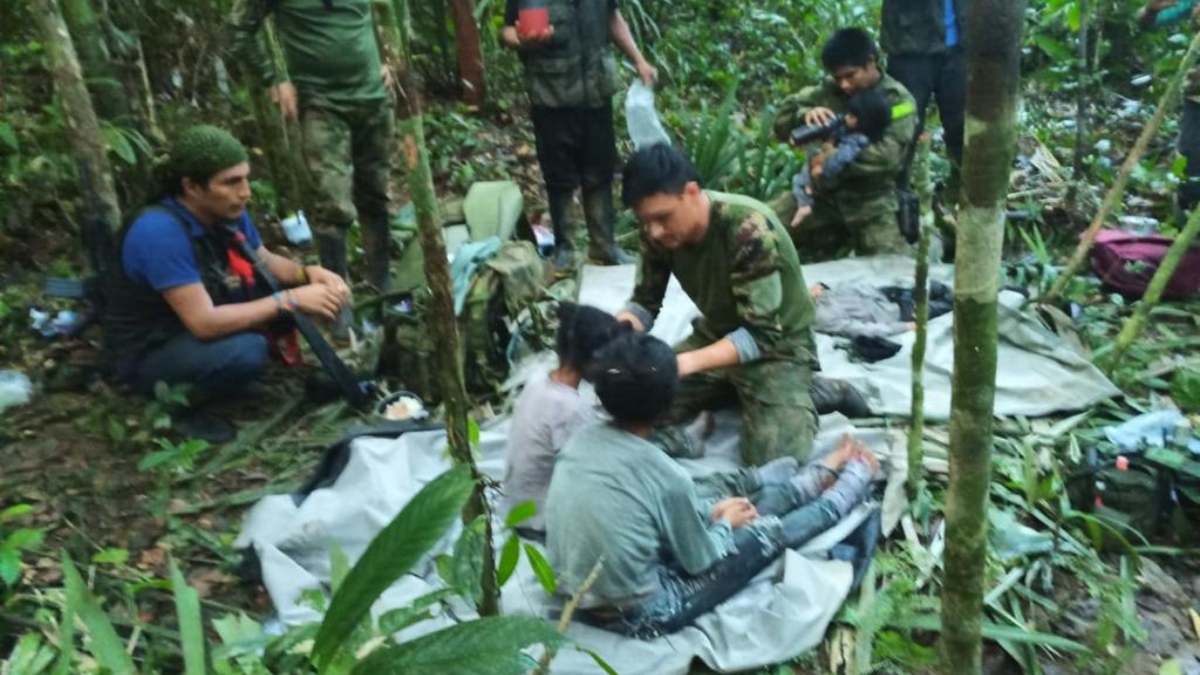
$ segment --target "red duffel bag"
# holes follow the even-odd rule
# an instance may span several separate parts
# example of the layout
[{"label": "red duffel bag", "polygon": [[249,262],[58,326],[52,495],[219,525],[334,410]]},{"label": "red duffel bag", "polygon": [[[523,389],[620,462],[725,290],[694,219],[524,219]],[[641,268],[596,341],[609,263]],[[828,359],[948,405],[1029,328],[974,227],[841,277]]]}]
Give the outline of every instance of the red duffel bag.
[{"label": "red duffel bag", "polygon": [[[1163,235],[1130,233],[1114,230],[1101,230],[1098,234],[1090,255],[1091,268],[1106,286],[1131,298],[1138,298],[1142,296],[1174,240]],[[1185,298],[1200,291],[1200,250],[1193,249],[1187,252],[1164,290],[1163,298],[1170,299]]]}]

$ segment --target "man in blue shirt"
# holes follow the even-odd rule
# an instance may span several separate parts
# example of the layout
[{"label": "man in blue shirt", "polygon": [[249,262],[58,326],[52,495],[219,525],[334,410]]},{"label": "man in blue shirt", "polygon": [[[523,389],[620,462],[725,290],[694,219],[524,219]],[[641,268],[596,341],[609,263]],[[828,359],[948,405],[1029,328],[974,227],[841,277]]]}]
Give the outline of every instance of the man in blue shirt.
[{"label": "man in blue shirt", "polygon": [[[105,344],[119,377],[144,394],[152,392],[156,382],[189,383],[210,394],[233,394],[264,371],[268,357],[267,328],[296,311],[331,320],[350,300],[350,291],[341,277],[319,266],[306,267],[266,250],[245,207],[250,200],[249,167],[245,148],[227,132],[210,126],[196,126],[175,138],[165,170],[161,200],[145,208],[119,235],[106,295]],[[245,240],[287,291],[275,295],[255,281],[251,264],[237,252],[239,237]]]},{"label": "man in blue shirt", "polygon": [[915,99],[918,109],[918,137],[923,129],[928,102],[935,96],[951,163],[951,176],[947,187],[953,203],[957,201],[958,177],[961,166],[964,137],[966,74],[962,40],[966,23],[967,2],[963,0],[883,0],[880,40],[882,48],[887,55],[887,73],[905,86]]}]

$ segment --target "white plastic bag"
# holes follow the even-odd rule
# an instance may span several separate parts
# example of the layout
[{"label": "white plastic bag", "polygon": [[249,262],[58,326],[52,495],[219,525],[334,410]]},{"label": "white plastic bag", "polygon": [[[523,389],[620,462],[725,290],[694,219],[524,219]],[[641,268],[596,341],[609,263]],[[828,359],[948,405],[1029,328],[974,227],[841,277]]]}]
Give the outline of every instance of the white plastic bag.
[{"label": "white plastic bag", "polygon": [[32,393],[32,385],[28,377],[21,372],[9,370],[0,371],[0,414],[7,408],[23,405],[30,401]]},{"label": "white plastic bag", "polygon": [[638,149],[659,143],[671,144],[669,138],[661,123],[656,111],[654,103],[654,92],[639,80],[635,80],[628,90],[625,102],[627,129],[634,146]]}]

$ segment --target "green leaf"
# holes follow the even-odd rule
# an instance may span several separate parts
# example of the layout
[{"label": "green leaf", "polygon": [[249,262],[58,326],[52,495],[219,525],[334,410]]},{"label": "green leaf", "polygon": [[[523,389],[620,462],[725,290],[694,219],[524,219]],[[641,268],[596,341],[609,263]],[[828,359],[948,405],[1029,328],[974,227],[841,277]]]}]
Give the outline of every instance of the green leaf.
[{"label": "green leaf", "polygon": [[179,454],[177,450],[173,449],[156,451],[148,454],[141,458],[137,465],[138,470],[143,472],[168,464],[177,459]]},{"label": "green leaf", "polygon": [[525,501],[515,506],[509,513],[505,522],[509,528],[513,528],[522,523],[528,520],[537,514],[537,509],[535,501]]},{"label": "green leaf", "polygon": [[0,548],[0,581],[3,581],[6,586],[13,586],[19,578],[21,565],[19,556],[14,548]]},{"label": "green leaf", "polygon": [[523,675],[537,666],[536,662],[521,650],[535,644],[541,644],[554,649],[565,642],[565,638],[546,621],[540,618],[510,616],[485,618],[456,625],[408,642],[376,650],[358,664],[351,675]]},{"label": "green leaf", "polygon": [[5,122],[0,122],[0,140],[13,152],[19,151],[20,147],[17,137],[11,126]]},{"label": "green leaf", "polygon": [[420,621],[432,618],[431,607],[445,599],[456,595],[455,589],[449,588],[443,588],[415,599],[406,607],[402,607],[386,612],[380,616],[378,623],[379,633],[383,635],[391,635]]},{"label": "green leaf", "polygon": [[20,550],[32,548],[41,544],[44,538],[44,531],[37,529],[24,528],[13,531],[6,539],[5,545],[15,550]]},{"label": "green leaf", "polygon": [[1172,401],[1187,413],[1200,413],[1200,369],[1186,367],[1178,370],[1173,377],[1170,389]]},{"label": "green leaf", "polygon": [[60,625],[60,632],[58,638],[58,644],[62,646],[58,661],[54,669],[54,675],[72,675],[74,671],[74,664],[76,652],[76,643],[75,639],[77,607],[68,596],[63,609]]},{"label": "green leaf", "polygon": [[1039,48],[1053,59],[1066,61],[1073,59],[1073,55],[1070,49],[1061,43],[1053,39],[1043,35],[1039,35],[1034,38],[1034,42]]},{"label": "green leaf", "polygon": [[33,631],[21,636],[6,662],[0,663],[0,666],[4,666],[3,672],[15,675],[40,675],[54,660],[54,649],[43,642],[41,636]]},{"label": "green leaf", "polygon": [[62,561],[62,568],[68,602],[87,628],[90,639],[89,652],[99,665],[115,675],[130,675],[136,672],[133,663],[109,618],[101,609],[85,584],[78,570],[70,556],[64,551]]},{"label": "green leaf", "polygon": [[128,561],[129,553],[127,549],[119,548],[107,548],[93,555],[92,560],[93,564],[106,564],[123,565]]},{"label": "green leaf", "polygon": [[0,512],[0,522],[6,522],[18,517],[26,515],[32,512],[33,508],[31,505],[22,503],[11,506]]},{"label": "green leaf", "polygon": [[1067,9],[1066,16],[1067,24],[1071,31],[1076,32],[1080,32],[1081,22],[1080,4],[1072,2]]},{"label": "green leaf", "polygon": [[540,551],[533,545],[526,543],[524,549],[536,576],[539,582],[545,590],[548,595],[554,595],[557,589],[557,584],[555,574],[553,570]]},{"label": "green leaf", "polygon": [[184,661],[185,675],[206,675],[206,646],[198,594],[187,582],[175,562],[170,562],[170,573],[176,610],[178,618]]},{"label": "green leaf", "polygon": [[320,664],[328,663],[341,643],[355,628],[381,593],[397,579],[408,572],[441,538],[458,517],[473,490],[473,480],[468,467],[461,465],[449,470],[425,486],[376,537],[351,571],[334,597],[321,625],[312,652],[314,660]]},{"label": "green leaf", "polygon": [[331,578],[330,585],[333,592],[336,593],[340,588],[351,568],[349,559],[345,552],[337,542],[333,541],[331,544],[330,556],[331,560]]},{"label": "green leaf", "polygon": [[481,432],[480,427],[477,421],[473,419],[468,419],[468,437],[471,448],[478,448],[480,445]]},{"label": "green leaf", "polygon": [[609,664],[597,653],[593,651],[584,649],[582,651],[591,657],[597,665],[609,675],[618,675],[617,671]]},{"label": "green leaf", "polygon": [[[1089,647],[1078,642],[1053,634],[1027,630],[1012,626],[1001,625],[986,621],[982,625],[982,636],[991,640],[1004,640],[1016,643],[1052,648],[1074,653],[1084,653],[1089,651]],[[933,615],[924,615],[894,616],[888,624],[892,627],[902,629],[940,632],[942,628],[940,617]]]},{"label": "green leaf", "polygon": [[514,534],[509,536],[503,547],[498,565],[497,578],[498,586],[503,587],[515,570],[519,561],[520,551],[520,539]]}]

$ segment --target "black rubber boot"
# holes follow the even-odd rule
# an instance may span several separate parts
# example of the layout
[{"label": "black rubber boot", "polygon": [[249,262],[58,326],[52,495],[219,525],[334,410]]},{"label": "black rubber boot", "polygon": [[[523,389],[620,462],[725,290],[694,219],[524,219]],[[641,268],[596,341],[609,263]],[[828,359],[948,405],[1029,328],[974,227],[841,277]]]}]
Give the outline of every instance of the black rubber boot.
[{"label": "black rubber boot", "polygon": [[591,262],[603,265],[633,264],[636,259],[616,245],[614,237],[614,228],[615,218],[611,184],[599,187],[585,188],[583,192],[583,207],[589,235],[589,258]]},{"label": "black rubber boot", "polygon": [[567,214],[574,196],[574,189],[557,189],[548,189],[548,209],[553,228],[555,239],[555,248],[551,262],[557,274],[569,272],[573,266],[574,260],[574,250],[570,225]]},{"label": "black rubber boot", "polygon": [[386,293],[390,288],[391,271],[390,266],[391,237],[389,216],[385,214],[371,218],[362,225],[362,239],[363,243],[367,282],[379,293]]},{"label": "black rubber boot", "polygon": [[[349,284],[347,242],[344,229],[337,234],[329,234],[325,233],[316,235],[317,248],[321,266],[339,275]],[[331,330],[331,335],[334,341],[345,344],[350,341],[350,328],[352,321],[352,307],[346,306],[338,313]]]},{"label": "black rubber boot", "polygon": [[842,380],[815,376],[811,388],[811,397],[818,414],[825,414],[833,412],[839,412],[850,418],[862,418],[870,415],[870,411],[865,399],[847,382]]}]

